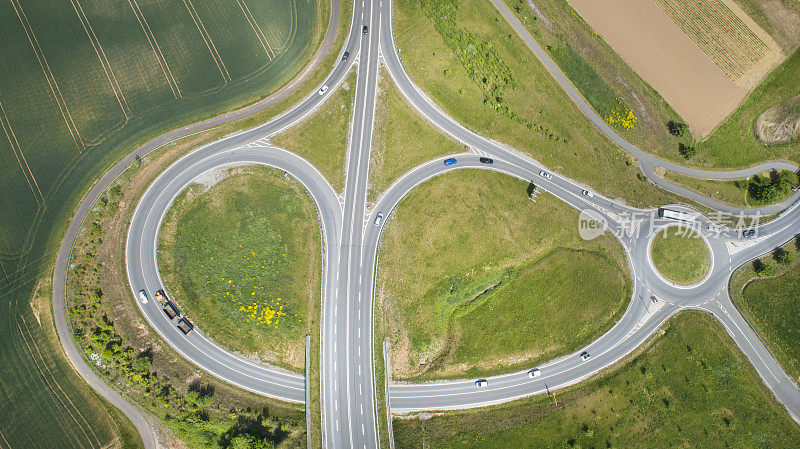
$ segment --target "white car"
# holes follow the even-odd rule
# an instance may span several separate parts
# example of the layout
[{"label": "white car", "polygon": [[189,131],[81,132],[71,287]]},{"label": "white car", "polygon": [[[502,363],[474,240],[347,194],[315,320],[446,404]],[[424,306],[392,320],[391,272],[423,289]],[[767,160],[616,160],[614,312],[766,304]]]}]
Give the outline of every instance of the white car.
[{"label": "white car", "polygon": [[328,87],[329,86],[325,85],[321,87],[319,91],[318,90],[319,95],[323,95],[328,89]]},{"label": "white car", "polygon": [[487,386],[488,385],[488,381],[485,379],[480,379],[475,382],[475,386],[478,388],[482,388]]},{"label": "white car", "polygon": [[540,176],[548,179],[552,179],[552,175],[549,173],[543,170],[540,170],[539,174]]},{"label": "white car", "polygon": [[534,368],[530,370],[527,372],[529,378],[535,378],[540,376],[541,374],[540,370],[538,368]]},{"label": "white car", "polygon": [[583,190],[582,191],[582,195],[587,196],[587,197],[591,198],[595,195],[593,193],[585,189]]},{"label": "white car", "polygon": [[707,230],[711,232],[720,232],[721,230],[718,226],[711,224],[710,223],[707,227]]},{"label": "white car", "polygon": [[148,302],[148,298],[146,293],[145,290],[140,290],[138,294],[141,303],[145,304]]},{"label": "white car", "polygon": [[374,221],[375,226],[379,226],[381,223],[384,216],[382,213],[378,213]]},{"label": "white car", "polygon": [[580,354],[580,357],[583,362],[584,361],[588,360],[590,358],[590,354],[587,352],[585,351]]}]

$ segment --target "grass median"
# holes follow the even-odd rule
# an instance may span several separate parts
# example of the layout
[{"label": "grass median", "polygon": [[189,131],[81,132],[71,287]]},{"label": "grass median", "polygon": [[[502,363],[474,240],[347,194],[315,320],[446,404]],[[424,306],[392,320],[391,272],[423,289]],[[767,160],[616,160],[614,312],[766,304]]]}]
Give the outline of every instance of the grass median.
[{"label": "grass median", "polygon": [[322,106],[309,117],[288,130],[272,138],[274,143],[305,158],[319,169],[337,192],[343,191],[345,179],[344,169],[349,135],[349,130],[353,109],[356,81],[356,74],[354,70],[345,80],[330,96]]},{"label": "grass median", "polygon": [[703,279],[710,267],[711,257],[708,249],[702,238],[695,232],[690,229],[679,226],[670,226],[656,235],[652,241],[651,254],[653,264],[661,275],[674,283],[682,285],[692,285]]},{"label": "grass median", "polygon": [[791,196],[794,188],[798,186],[798,175],[790,171],[774,172],[764,172],[750,178],[733,180],[714,180],[697,178],[668,171],[662,176],[668,180],[720,202],[741,207],[757,207],[777,203]]},{"label": "grass median", "polygon": [[609,234],[588,242],[578,237],[578,211],[544,192],[537,195],[535,203],[527,197],[528,183],[499,173],[480,170],[457,170],[425,182],[410,192],[393,213],[382,238],[378,267],[376,307],[381,308],[379,328],[391,337],[392,366],[395,379],[424,379],[487,374],[517,369],[576,350],[608,329],[621,315],[630,297],[630,282],[625,254],[620,244]]},{"label": "grass median", "polygon": [[466,151],[465,147],[438,130],[417,112],[404,98],[384,68],[381,71],[373,145],[370,155],[370,181],[368,199],[372,203],[398,178],[416,166],[435,157]]},{"label": "grass median", "polygon": [[719,324],[709,315],[694,311],[682,313],[670,320],[638,354],[592,381],[556,393],[557,407],[544,395],[493,407],[398,418],[394,419],[395,440],[397,449],[421,448],[440,449],[544,447],[626,447],[649,448],[680,447],[797,447],[800,443],[800,429],[763,383],[749,362]]},{"label": "grass median", "polygon": [[305,363],[305,336],[309,333],[313,303],[319,301],[320,283],[320,238],[317,214],[314,204],[301,184],[276,169],[250,166],[226,171],[227,176],[210,187],[206,184],[194,184],[178,197],[166,217],[159,235],[159,266],[168,289],[185,314],[205,333],[225,347],[263,361],[302,371]]},{"label": "grass median", "polygon": [[[757,264],[749,263],[742,266],[731,277],[729,288],[731,298],[769,348],[788,375],[796,381],[800,381],[800,357],[797,353],[797,348],[800,343],[800,327],[797,320],[797,312],[800,308],[800,239],[795,238],[774,253],[761,258]],[[758,273],[756,267],[758,263],[769,268]],[[788,256],[780,256],[784,251]]]}]

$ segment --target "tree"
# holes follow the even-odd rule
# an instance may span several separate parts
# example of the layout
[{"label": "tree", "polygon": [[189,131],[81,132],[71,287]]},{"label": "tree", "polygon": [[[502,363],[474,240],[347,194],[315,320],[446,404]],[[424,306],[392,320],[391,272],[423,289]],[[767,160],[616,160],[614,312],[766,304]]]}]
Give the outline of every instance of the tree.
[{"label": "tree", "polygon": [[679,152],[684,158],[689,159],[696,155],[697,153],[697,148],[693,145],[688,145],[683,143],[679,143]]},{"label": "tree", "polygon": [[138,373],[149,373],[152,365],[151,359],[146,356],[140,356],[135,359],[132,365],[133,370]]},{"label": "tree", "polygon": [[683,136],[688,128],[688,126],[686,123],[674,121],[675,120],[670,120],[667,124],[668,129],[671,134],[678,137]]},{"label": "tree", "polygon": [[784,248],[779,248],[774,249],[773,255],[774,259],[780,264],[787,265],[791,263],[792,259],[792,254]]},{"label": "tree", "polygon": [[753,263],[755,274],[761,277],[765,277],[771,275],[773,271],[772,265],[757,258]]}]

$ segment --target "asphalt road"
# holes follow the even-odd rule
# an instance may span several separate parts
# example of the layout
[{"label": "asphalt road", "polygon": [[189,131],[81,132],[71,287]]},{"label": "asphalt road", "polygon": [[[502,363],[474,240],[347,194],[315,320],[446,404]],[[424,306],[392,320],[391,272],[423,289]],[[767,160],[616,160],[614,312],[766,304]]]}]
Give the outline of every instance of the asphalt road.
[{"label": "asphalt road", "polygon": [[[324,95],[313,93],[293,108],[268,123],[199,148],[173,164],[155,180],[137,206],[129,232],[126,255],[132,294],[143,288],[151,295],[163,286],[158,271],[155,249],[159,224],[175,196],[196,177],[219,166],[250,163],[270,165],[284,170],[304,184],[318,207],[325,242],[321,364],[323,433],[326,447],[378,447],[376,404],[374,375],[372,321],[374,277],[381,231],[399,201],[414,187],[432,177],[457,168],[490,169],[528,180],[602,223],[617,236],[627,251],[633,284],[631,302],[620,320],[605,334],[577,352],[540,365],[541,376],[531,380],[525,371],[490,377],[485,388],[476,388],[475,379],[421,384],[390,384],[389,400],[393,411],[463,408],[504,402],[577,383],[630,354],[673,314],[686,307],[711,311],[724,325],[778,399],[797,420],[800,415],[800,392],[733,306],[727,293],[727,282],[733,269],[785,242],[800,231],[800,209],[795,205],[771,222],[758,228],[756,237],[743,239],[735,229],[711,230],[711,221],[701,216],[696,227],[709,245],[713,261],[709,275],[695,286],[675,286],[658,274],[649,259],[649,247],[654,231],[674,222],[657,218],[655,211],[630,208],[598,195],[582,195],[583,186],[554,172],[549,179],[538,174],[547,169],[527,155],[470,131],[445,114],[415,86],[405,72],[393,43],[390,0],[355,1],[350,33],[344,49],[350,52],[349,61],[338,64],[323,84],[330,87]],[[441,158],[424,163],[399,178],[369,210],[366,203],[370,148],[374,118],[378,63],[381,56],[400,91],[430,122],[469,147],[471,151],[457,156],[458,163],[446,168]],[[359,69],[347,162],[345,192],[338,196],[317,170],[302,158],[271,146],[268,137],[304,119],[327,99],[357,61]],[[227,381],[261,394],[298,402],[304,401],[303,377],[269,366],[255,365],[233,355],[203,336],[201,328],[184,337],[152,301],[140,305],[149,322],[173,348],[203,369]],[[782,168],[779,162],[736,172],[713,172],[684,168],[645,154],[620,138],[591,109],[535,43],[525,40],[589,120],[627,151],[637,156],[650,179],[654,167],[661,166],[681,173],[718,178],[739,177],[771,167]],[[490,155],[496,161],[490,166],[479,163],[479,155]],[[585,349],[592,356],[585,362],[577,355]],[[717,204],[701,197],[699,202],[712,208]],[[385,216],[380,225],[373,224],[378,212]],[[369,34],[361,34],[363,25],[369,26]],[[503,14],[503,3],[493,0]],[[658,184],[675,192],[675,186]],[[516,29],[525,38],[525,30]]]}]

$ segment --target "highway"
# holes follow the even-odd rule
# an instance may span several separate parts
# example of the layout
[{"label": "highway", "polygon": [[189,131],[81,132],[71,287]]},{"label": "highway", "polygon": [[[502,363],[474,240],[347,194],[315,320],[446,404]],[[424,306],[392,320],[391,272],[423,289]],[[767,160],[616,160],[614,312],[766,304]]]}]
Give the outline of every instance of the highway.
[{"label": "highway", "polygon": [[[408,78],[393,42],[391,0],[355,1],[350,32],[342,52],[349,51],[349,60],[338,63],[323,84],[330,87],[322,96],[315,91],[285,113],[264,124],[198,148],[171,165],[155,179],[137,205],[130,225],[125,254],[131,293],[144,289],[151,295],[164,286],[158,271],[156,248],[159,227],[174,198],[197,177],[219,167],[258,163],[281,169],[304,185],[317,206],[324,241],[321,368],[323,437],[326,448],[378,448],[379,434],[376,417],[375,386],[373,351],[373,286],[382,230],[398,203],[418,184],[454,169],[489,169],[529,181],[600,222],[626,247],[633,286],[631,300],[623,316],[609,331],[580,350],[540,365],[541,376],[531,380],[525,371],[489,377],[487,387],[476,388],[474,379],[419,384],[390,383],[389,402],[393,412],[466,408],[504,402],[573,385],[624,358],[642,344],[667,319],[682,309],[705,309],[720,320],[767,385],[796,421],[800,415],[800,392],[732,304],[727,291],[729,277],[736,267],[768,252],[800,232],[800,210],[794,196],[780,205],[743,211],[747,213],[787,211],[756,230],[758,235],[744,239],[733,229],[712,230],[712,221],[700,215],[696,223],[712,255],[712,267],[707,277],[694,286],[674,286],[654,269],[648,251],[655,231],[676,222],[658,218],[654,209],[644,210],[621,205],[599,194],[582,195],[585,186],[551,171],[523,153],[468,130],[443,112]],[[366,201],[379,63],[381,59],[404,97],[433,124],[470,149],[456,156],[457,164],[445,167],[441,158],[425,162],[406,173],[385,191],[370,210]],[[311,163],[270,143],[269,137],[303,120],[325,101],[355,66],[358,72],[343,194],[338,194]],[[211,374],[253,392],[293,402],[305,402],[304,376],[267,365],[256,365],[221,348],[199,329],[184,336],[166,317],[155,301],[137,302],[148,322],[178,353]],[[647,176],[664,188],[681,194],[681,187],[655,180],[654,167],[710,178],[742,177],[769,168],[789,168],[780,162],[729,172],[715,172],[682,167],[642,152],[615,133],[597,115],[535,42],[526,38],[500,0],[492,0],[589,120],[622,148],[638,157]],[[713,209],[732,213],[734,209],[693,193],[690,198]],[[494,164],[480,164],[480,155],[492,156]],[[374,224],[378,212],[385,215],[379,226]],[[592,356],[584,361],[578,355],[585,350]],[[552,177],[540,177],[540,170],[547,170]]]}]

